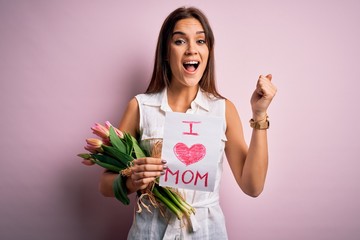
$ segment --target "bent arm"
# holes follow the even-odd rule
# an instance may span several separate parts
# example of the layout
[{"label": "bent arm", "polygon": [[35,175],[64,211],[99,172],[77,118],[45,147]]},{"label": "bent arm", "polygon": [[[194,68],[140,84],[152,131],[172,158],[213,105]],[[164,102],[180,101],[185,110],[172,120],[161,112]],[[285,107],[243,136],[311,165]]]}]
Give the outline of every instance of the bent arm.
[{"label": "bent arm", "polygon": [[[126,178],[126,183],[127,193],[130,194],[139,190],[144,189],[152,182],[163,173],[166,167],[165,162],[158,158],[147,157],[133,160],[131,170],[131,175]],[[139,121],[140,117],[137,99],[133,98],[129,103],[121,121],[119,127],[121,131],[129,133],[136,138],[138,137],[139,133]],[[100,179],[99,189],[101,193],[105,196],[110,197],[114,197],[113,184],[116,178],[120,174],[107,171],[105,171],[102,175]]]},{"label": "bent arm", "polygon": [[[119,129],[124,132],[130,133],[132,136],[136,137],[138,136],[139,122],[139,117],[138,102],[134,97],[129,103],[124,113],[119,125]],[[110,171],[105,171],[101,176],[99,186],[99,190],[104,196],[109,197],[114,197],[113,188],[113,183],[115,179],[119,174],[118,173],[114,173]],[[130,181],[127,180],[126,184],[127,188],[129,194],[134,192],[137,190],[135,186],[132,185]]]},{"label": "bent arm", "polygon": [[228,140],[225,146],[225,151],[230,167],[237,182],[242,191],[248,195],[256,198],[262,191],[264,187],[268,164],[267,130],[253,130],[249,148],[245,141],[241,121],[234,105],[230,101],[226,100],[226,116],[227,126],[226,135]]}]

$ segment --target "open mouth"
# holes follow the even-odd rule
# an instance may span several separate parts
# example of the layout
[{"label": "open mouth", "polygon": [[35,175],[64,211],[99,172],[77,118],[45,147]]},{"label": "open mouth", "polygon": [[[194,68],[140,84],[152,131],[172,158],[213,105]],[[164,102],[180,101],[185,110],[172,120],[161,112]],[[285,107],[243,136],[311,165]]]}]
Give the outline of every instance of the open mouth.
[{"label": "open mouth", "polygon": [[192,72],[196,71],[197,67],[198,69],[199,63],[198,61],[186,61],[188,62],[184,62],[183,65],[184,67],[187,71]]}]

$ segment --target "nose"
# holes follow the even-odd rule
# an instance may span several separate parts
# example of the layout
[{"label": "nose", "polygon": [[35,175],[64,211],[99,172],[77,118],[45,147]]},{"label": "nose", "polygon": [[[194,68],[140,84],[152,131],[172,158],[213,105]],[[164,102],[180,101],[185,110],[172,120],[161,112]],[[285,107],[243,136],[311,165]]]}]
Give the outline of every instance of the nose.
[{"label": "nose", "polygon": [[193,55],[198,53],[197,49],[196,48],[196,43],[190,42],[189,41],[188,47],[185,53],[187,55]]}]

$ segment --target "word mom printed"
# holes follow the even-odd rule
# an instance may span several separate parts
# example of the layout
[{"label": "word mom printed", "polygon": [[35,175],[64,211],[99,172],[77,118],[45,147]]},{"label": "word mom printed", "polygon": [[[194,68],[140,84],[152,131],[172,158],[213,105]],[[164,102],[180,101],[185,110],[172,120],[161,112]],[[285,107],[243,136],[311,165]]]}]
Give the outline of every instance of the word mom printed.
[{"label": "word mom printed", "polygon": [[216,171],[218,166],[220,155],[220,151],[222,118],[180,113],[167,112],[165,120],[162,154],[162,158],[166,160],[168,166],[164,175],[160,177],[160,185],[172,187],[206,191],[213,191],[216,178]]}]

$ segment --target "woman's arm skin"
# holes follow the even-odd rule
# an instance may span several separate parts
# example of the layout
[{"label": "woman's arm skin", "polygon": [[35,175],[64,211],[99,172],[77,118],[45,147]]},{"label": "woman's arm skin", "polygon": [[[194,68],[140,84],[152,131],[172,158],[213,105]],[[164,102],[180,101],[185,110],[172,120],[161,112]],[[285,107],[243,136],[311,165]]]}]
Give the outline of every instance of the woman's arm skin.
[{"label": "woman's arm skin", "polygon": [[[228,141],[226,142],[225,151],[230,167],[239,186],[246,194],[253,197],[257,197],[263,191],[268,165],[268,155],[267,134],[267,130],[261,130],[253,129],[252,135],[249,147],[248,148],[244,138],[242,124],[234,104],[227,100],[226,101],[226,115],[227,127],[226,134]],[[266,77],[260,76],[255,90],[251,99],[251,103],[253,114],[253,119],[256,121],[261,120],[265,118],[267,109],[276,92],[276,87],[271,82],[271,75],[267,75]]]},{"label": "woman's arm skin", "polygon": [[[146,188],[150,182],[152,182],[157,177],[161,175],[163,171],[166,167],[165,162],[158,158],[142,158],[140,159],[135,159],[131,168],[132,172],[131,176],[127,178],[126,184],[128,193],[132,193],[138,190]],[[134,137],[138,137],[139,129],[139,118],[140,118],[137,99],[133,98],[129,103],[121,121],[119,127],[121,131],[129,133]],[[101,176],[100,180],[99,189],[101,193],[105,196],[110,197],[114,197],[113,189],[112,186],[114,181],[118,174],[109,171],[105,171]]]}]

